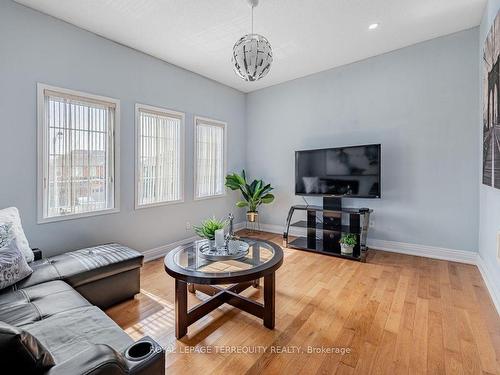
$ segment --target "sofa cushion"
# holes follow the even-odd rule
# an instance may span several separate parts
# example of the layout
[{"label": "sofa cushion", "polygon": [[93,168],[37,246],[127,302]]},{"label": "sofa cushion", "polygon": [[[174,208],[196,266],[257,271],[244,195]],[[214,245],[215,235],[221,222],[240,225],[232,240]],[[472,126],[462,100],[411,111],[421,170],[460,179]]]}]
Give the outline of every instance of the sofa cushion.
[{"label": "sofa cushion", "polygon": [[20,326],[45,319],[59,313],[81,307],[85,307],[90,305],[88,301],[67,284],[62,281],[56,280],[13,291],[0,294],[0,320],[13,325]]},{"label": "sofa cushion", "polygon": [[26,331],[0,321],[0,362],[3,369],[15,369],[15,373],[22,374],[41,374],[51,367],[55,364],[54,359],[50,352],[32,335]]},{"label": "sofa cushion", "polygon": [[80,353],[95,344],[105,344],[120,352],[134,341],[115,323],[103,312],[98,308],[94,306],[88,306],[64,312],[47,318],[42,321],[24,325],[23,329],[29,332],[39,340],[53,355],[56,363],[60,363]]},{"label": "sofa cushion", "polygon": [[19,213],[17,207],[8,207],[10,208],[0,209],[0,224],[12,223],[13,234],[17,243],[19,249],[24,256],[27,262],[32,262],[34,259],[34,255],[30,247],[27,239],[25,235],[23,230]]},{"label": "sofa cushion", "polygon": [[46,258],[29,263],[29,265],[33,271],[31,275],[22,280],[11,287],[10,290],[14,290],[26,288],[35,285],[43,283],[50,281],[57,280],[61,279],[61,278],[56,269],[50,261]]},{"label": "sofa cushion", "polygon": [[74,251],[48,258],[48,262],[53,265],[60,277],[67,282],[73,287],[75,287],[133,269],[141,267],[143,260],[143,255],[137,251],[116,243],[113,243]]},{"label": "sofa cushion", "polygon": [[11,222],[6,224],[0,224],[0,290],[12,285],[25,278],[33,272],[31,268],[29,267],[25,258],[21,251],[19,250],[18,245],[12,235],[12,226]]}]

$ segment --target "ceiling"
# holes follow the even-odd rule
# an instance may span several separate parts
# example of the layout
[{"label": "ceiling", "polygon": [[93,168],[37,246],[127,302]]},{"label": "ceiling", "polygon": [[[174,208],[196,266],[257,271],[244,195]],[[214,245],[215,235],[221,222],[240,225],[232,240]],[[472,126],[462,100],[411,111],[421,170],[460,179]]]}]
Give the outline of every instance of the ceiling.
[{"label": "ceiling", "polygon": [[[477,26],[479,22],[487,0],[262,0],[254,12],[254,31],[267,37],[273,48],[274,62],[268,75],[258,82],[245,82],[238,78],[232,70],[231,59],[232,48],[237,39],[250,31],[251,23],[250,9],[246,0],[23,0],[15,1],[73,24],[79,27],[225,84],[244,92],[248,92],[370,57],[436,37]],[[376,22],[381,24],[376,30],[369,30],[367,26]]]}]

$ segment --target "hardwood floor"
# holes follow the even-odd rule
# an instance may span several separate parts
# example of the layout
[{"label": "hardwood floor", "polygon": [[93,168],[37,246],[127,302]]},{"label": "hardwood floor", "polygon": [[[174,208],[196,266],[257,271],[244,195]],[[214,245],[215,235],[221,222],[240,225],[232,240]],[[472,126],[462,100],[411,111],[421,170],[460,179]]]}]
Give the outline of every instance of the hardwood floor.
[{"label": "hardwood floor", "polygon": [[[478,270],[475,266],[371,250],[366,264],[284,248],[285,259],[276,276],[276,326],[274,330],[264,329],[261,320],[231,307],[223,306],[189,328],[188,335],[178,342],[174,336],[174,280],[164,272],[162,259],[146,263],[141,273],[142,291],[135,299],[109,309],[107,313],[135,339],[149,334],[167,349],[167,374],[259,374],[263,373],[308,374],[500,374],[500,318],[494,307]],[[279,235],[259,232],[259,237],[283,244]],[[244,295],[262,300],[262,289],[250,289]],[[198,294],[189,296],[190,307],[199,302],[205,296]],[[321,349],[335,351],[325,354]]]}]

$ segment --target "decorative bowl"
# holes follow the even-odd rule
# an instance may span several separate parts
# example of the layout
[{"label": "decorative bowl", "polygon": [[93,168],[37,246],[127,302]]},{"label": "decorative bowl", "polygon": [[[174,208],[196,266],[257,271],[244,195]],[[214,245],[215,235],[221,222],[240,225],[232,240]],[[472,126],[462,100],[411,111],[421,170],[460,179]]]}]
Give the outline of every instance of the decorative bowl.
[{"label": "decorative bowl", "polygon": [[216,261],[238,259],[245,257],[249,251],[249,245],[247,242],[239,240],[229,240],[227,243],[227,247],[225,246],[217,248],[212,244],[208,241],[201,245],[199,249],[199,256],[207,260]]}]

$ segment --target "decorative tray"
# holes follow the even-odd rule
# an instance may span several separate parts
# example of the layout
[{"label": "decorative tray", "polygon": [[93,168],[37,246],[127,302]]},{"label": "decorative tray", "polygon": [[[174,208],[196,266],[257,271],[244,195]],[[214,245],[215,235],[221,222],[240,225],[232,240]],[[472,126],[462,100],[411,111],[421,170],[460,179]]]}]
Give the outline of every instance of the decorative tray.
[{"label": "decorative tray", "polygon": [[228,240],[227,246],[216,248],[211,246],[211,241],[208,241],[199,247],[199,254],[202,258],[213,261],[231,260],[243,258],[248,254],[249,250],[249,245],[247,242],[239,240]]}]

